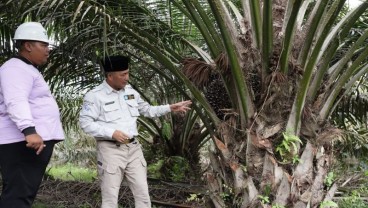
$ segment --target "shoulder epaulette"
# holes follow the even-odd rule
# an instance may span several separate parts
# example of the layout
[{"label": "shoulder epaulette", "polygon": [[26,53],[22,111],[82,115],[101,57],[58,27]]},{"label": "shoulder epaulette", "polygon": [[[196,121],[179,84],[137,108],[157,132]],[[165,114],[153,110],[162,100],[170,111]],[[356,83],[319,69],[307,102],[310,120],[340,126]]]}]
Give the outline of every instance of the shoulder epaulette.
[{"label": "shoulder epaulette", "polygon": [[95,92],[100,91],[103,89],[103,85],[100,85],[91,90],[91,92]]}]

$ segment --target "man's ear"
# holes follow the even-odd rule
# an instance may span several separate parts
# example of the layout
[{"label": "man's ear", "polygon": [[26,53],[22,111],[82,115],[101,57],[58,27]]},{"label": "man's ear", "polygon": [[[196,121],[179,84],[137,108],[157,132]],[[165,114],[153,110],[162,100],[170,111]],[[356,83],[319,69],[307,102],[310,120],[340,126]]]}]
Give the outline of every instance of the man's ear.
[{"label": "man's ear", "polygon": [[31,52],[32,50],[32,46],[31,48],[32,44],[32,43],[27,41],[27,42],[24,43],[24,47],[27,52]]},{"label": "man's ear", "polygon": [[107,73],[106,74],[106,78],[110,80],[112,76],[112,74],[113,73],[109,72]]}]

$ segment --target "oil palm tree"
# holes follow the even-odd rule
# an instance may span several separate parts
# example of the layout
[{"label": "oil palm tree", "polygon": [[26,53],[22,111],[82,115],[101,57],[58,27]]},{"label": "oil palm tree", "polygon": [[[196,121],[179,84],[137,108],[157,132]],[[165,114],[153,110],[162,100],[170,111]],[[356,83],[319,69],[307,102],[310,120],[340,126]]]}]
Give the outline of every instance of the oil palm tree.
[{"label": "oil palm tree", "polygon": [[[354,43],[347,44],[352,26],[367,9],[368,3],[364,2],[358,7],[342,17],[340,16],[346,0],[303,1],[285,0],[270,1],[244,0],[234,1],[212,0],[198,0],[104,1],[100,0],[78,1],[45,1],[36,1],[22,16],[39,20],[51,26],[61,44],[54,50],[63,56],[59,64],[64,70],[46,70],[44,74],[52,74],[55,80],[82,82],[98,78],[94,68],[99,57],[117,50],[135,56],[148,63],[149,68],[166,75],[166,79],[185,97],[192,97],[195,101],[193,108],[205,127],[214,145],[209,157],[210,163],[206,176],[212,206],[217,207],[317,207],[324,201],[329,201],[338,187],[337,183],[328,185],[324,184],[333,160],[333,141],[341,136],[341,131],[330,122],[330,117],[343,96],[349,94],[355,82],[368,71],[366,40],[368,36],[368,30],[364,31]],[[76,60],[76,65],[70,65],[68,60]]]}]

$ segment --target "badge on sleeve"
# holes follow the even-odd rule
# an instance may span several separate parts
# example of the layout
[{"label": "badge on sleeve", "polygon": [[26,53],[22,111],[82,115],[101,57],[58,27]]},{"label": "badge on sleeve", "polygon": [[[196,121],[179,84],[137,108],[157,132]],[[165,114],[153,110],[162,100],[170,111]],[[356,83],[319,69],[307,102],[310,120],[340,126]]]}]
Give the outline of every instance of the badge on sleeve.
[{"label": "badge on sleeve", "polygon": [[132,95],[124,95],[124,99],[127,100],[135,99],[134,98],[134,94],[130,94]]},{"label": "badge on sleeve", "polygon": [[84,101],[84,103],[82,107],[83,110],[85,111],[89,111],[92,109],[90,108],[93,104],[94,106],[94,103],[89,101]]}]

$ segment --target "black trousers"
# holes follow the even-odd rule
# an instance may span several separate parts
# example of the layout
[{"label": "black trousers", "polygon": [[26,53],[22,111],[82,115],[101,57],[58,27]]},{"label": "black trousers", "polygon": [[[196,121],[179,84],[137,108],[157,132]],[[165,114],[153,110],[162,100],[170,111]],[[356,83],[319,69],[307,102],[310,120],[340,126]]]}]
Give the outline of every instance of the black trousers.
[{"label": "black trousers", "polygon": [[36,196],[45,171],[52,155],[53,149],[56,141],[45,141],[46,146],[38,156],[35,150],[26,147],[26,141],[22,142],[0,145],[0,167],[2,178],[2,184],[3,186],[0,198],[0,208],[31,208],[33,202]]}]

